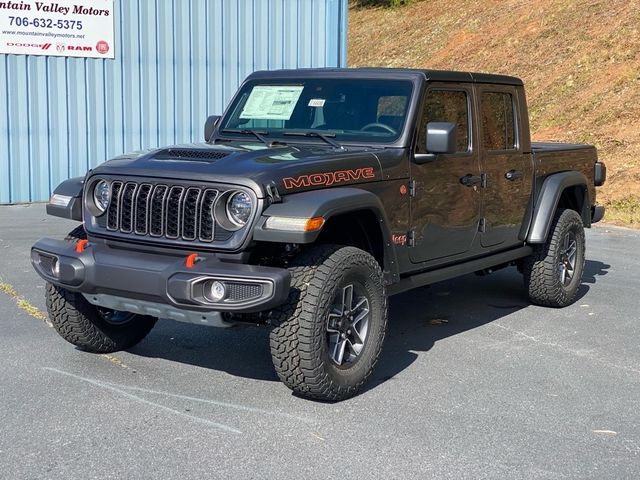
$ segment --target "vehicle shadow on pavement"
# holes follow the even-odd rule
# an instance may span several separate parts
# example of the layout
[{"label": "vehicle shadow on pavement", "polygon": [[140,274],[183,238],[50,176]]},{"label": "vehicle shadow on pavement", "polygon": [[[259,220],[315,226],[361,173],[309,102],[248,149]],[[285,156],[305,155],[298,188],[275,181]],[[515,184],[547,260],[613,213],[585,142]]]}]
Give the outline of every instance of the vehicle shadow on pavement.
[{"label": "vehicle shadow on pavement", "polygon": [[129,350],[130,353],[147,357],[162,358],[167,360],[225,372],[233,376],[270,381],[278,381],[271,359],[269,348],[269,331],[266,327],[248,326],[239,326],[225,329],[179,323],[171,320],[160,320],[152,331],[141,343]]},{"label": "vehicle shadow on pavement", "polygon": [[[414,362],[420,353],[430,350],[438,341],[482,326],[505,317],[521,309],[531,306],[524,287],[522,277],[515,268],[508,268],[484,277],[469,275],[405,293],[391,298],[388,334],[382,355],[371,380],[365,388],[365,392],[385,382],[390,381]],[[599,276],[607,275],[610,266],[598,261],[586,260],[583,282],[574,301],[578,302],[586,295],[590,288],[588,284],[595,284]]]},{"label": "vehicle shadow on pavement", "polygon": [[589,284],[595,284],[598,276],[603,276],[608,274],[608,271],[612,266],[599,261],[586,260],[585,265],[582,281]]},{"label": "vehicle shadow on pavement", "polygon": [[[382,355],[372,378],[365,390],[372,389],[384,382],[389,381],[413,363],[420,353],[430,350],[437,341],[481,326],[509,315],[530,305],[523,285],[522,276],[512,267],[484,277],[470,275],[404,293],[390,298],[389,329]],[[129,351],[133,354],[172,361],[224,372],[235,376],[268,381],[278,381],[271,362],[268,340],[269,330],[263,327],[242,326],[228,329],[217,329],[161,320],[145,340]],[[610,266],[601,262],[587,260],[583,280],[576,301],[580,300],[589,290],[589,284],[594,284],[599,276],[606,275]]]}]

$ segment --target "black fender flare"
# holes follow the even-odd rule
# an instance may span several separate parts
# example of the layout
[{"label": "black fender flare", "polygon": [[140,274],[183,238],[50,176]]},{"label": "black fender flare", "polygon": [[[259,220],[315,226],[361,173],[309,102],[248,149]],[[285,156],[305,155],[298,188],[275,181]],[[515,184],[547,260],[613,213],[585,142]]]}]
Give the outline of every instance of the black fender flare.
[{"label": "black fender flare", "polygon": [[539,191],[533,214],[532,221],[527,238],[527,243],[538,244],[544,243],[547,239],[555,213],[557,209],[562,194],[567,188],[575,186],[583,186],[583,201],[581,215],[584,223],[587,227],[591,225],[590,206],[588,196],[587,179],[583,173],[575,171],[569,171],[552,174],[546,177]]},{"label": "black fender flare", "polygon": [[394,277],[398,275],[398,264],[386,214],[380,199],[374,194],[366,190],[352,187],[341,187],[290,194],[282,197],[282,202],[272,204],[266,208],[253,230],[253,240],[258,241],[281,243],[288,243],[307,244],[315,242],[322,230],[311,232],[294,232],[264,229],[265,223],[268,217],[275,216],[305,218],[323,217],[326,221],[337,215],[359,211],[371,211],[377,218],[384,243],[383,247],[384,255],[384,270]]},{"label": "black fender flare", "polygon": [[65,196],[71,198],[66,207],[49,203],[46,206],[46,211],[48,215],[79,221],[82,221],[82,199],[84,183],[84,177],[75,177],[66,180],[59,184],[55,189],[53,193],[55,195]]}]

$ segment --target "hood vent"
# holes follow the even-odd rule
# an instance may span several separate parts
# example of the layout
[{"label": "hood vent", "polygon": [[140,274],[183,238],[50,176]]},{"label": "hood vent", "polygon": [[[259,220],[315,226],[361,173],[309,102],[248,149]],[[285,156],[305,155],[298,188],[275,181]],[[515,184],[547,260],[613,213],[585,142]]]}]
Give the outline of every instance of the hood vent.
[{"label": "hood vent", "polygon": [[170,159],[185,159],[199,161],[204,161],[217,160],[227,156],[231,153],[212,149],[196,149],[174,148],[168,148],[157,153],[152,157],[159,160]]}]

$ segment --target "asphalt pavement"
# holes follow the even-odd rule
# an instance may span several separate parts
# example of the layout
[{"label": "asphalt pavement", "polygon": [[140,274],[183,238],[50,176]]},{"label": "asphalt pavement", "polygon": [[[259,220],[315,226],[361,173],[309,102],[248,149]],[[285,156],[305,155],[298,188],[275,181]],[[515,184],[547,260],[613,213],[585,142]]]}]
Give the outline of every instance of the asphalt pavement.
[{"label": "asphalt pavement", "polygon": [[339,403],[320,403],[296,397],[278,381],[270,361],[266,328],[246,327],[222,330],[161,320],[145,340],[128,351],[105,356],[83,353],[61,339],[39,316],[44,308],[44,283],[29,266],[29,247],[40,236],[61,237],[75,226],[72,222],[45,216],[43,204],[0,208],[0,479],[146,479],[263,478],[578,479],[640,479],[640,231],[600,226],[588,231],[586,272],[577,303],[564,309],[547,309],[528,304],[520,275],[512,267],[486,277],[470,275],[391,298],[390,330],[381,361],[367,390],[355,398]]}]

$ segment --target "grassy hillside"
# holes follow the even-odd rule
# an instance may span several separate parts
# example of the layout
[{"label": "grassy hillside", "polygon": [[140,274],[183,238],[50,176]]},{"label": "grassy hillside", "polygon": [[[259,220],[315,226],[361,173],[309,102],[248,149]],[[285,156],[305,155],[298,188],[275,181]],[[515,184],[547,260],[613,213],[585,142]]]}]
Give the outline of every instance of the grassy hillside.
[{"label": "grassy hillside", "polygon": [[406,6],[397,8],[361,7],[354,4],[350,7],[348,58],[350,66],[388,66],[467,70],[515,75],[524,79],[527,90],[534,139],[594,143],[599,149],[599,155],[608,165],[608,184],[599,191],[599,201],[608,207],[606,221],[640,227],[640,2],[636,0],[535,0],[417,0]]}]

